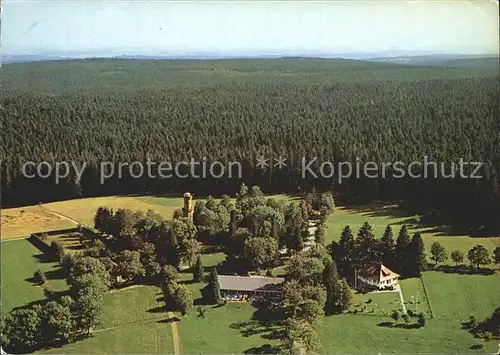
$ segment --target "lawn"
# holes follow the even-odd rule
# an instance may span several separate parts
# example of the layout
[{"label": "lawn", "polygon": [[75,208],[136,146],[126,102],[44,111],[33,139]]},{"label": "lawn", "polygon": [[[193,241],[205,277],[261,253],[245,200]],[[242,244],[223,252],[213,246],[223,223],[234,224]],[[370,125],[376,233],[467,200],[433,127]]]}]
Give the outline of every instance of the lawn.
[{"label": "lawn", "polygon": [[38,353],[55,354],[174,354],[170,324],[151,321],[152,322],[137,324],[132,324],[116,328],[95,333],[93,337],[67,345],[62,348],[55,348]]},{"label": "lawn", "polygon": [[409,278],[411,279],[400,280],[399,283],[401,287],[407,310],[417,313],[423,312],[427,317],[434,316],[431,312],[429,307],[429,303],[424,288],[423,283],[421,278]]},{"label": "lawn", "polygon": [[101,328],[109,328],[127,324],[131,324],[141,322],[148,320],[161,319],[168,319],[167,313],[164,310],[164,304],[162,296],[162,291],[156,286],[136,286],[123,289],[110,291],[105,296],[105,306],[103,318],[104,322]]},{"label": "lawn", "polygon": [[43,288],[30,281],[35,271],[39,269],[45,272],[49,284],[52,289],[60,291],[65,290],[67,286],[65,280],[60,278],[58,271],[60,268],[57,263],[47,261],[42,253],[28,241],[24,239],[20,240],[1,242],[1,260],[2,280],[1,284],[2,312],[7,312],[16,307],[22,306],[28,303],[44,299]]},{"label": "lawn", "polygon": [[441,318],[448,319],[454,323],[459,323],[467,320],[472,314],[481,320],[491,315],[495,308],[500,306],[500,274],[496,274],[487,276],[479,275],[470,275],[450,274],[439,272],[424,272],[422,279],[426,287],[431,306],[436,318]]},{"label": "lawn", "polygon": [[111,291],[105,295],[105,305],[102,326],[95,332],[91,338],[67,345],[60,349],[49,349],[42,353],[86,354],[136,354],[140,353],[157,354],[164,354],[173,353],[173,347],[171,326],[168,321],[168,316],[163,307],[162,294],[160,289],[154,286],[135,286],[124,289]]},{"label": "lawn", "polygon": [[222,307],[204,306],[208,308],[204,318],[197,316],[197,311],[191,314],[179,322],[179,330],[181,341],[182,354],[232,354],[241,353],[256,348],[260,348],[266,345],[272,346],[279,345],[280,341],[273,336],[273,331],[279,328],[272,326],[266,326],[263,322],[253,319],[256,314],[257,309],[247,303],[228,303]]},{"label": "lawn", "polygon": [[[406,304],[408,310],[427,313],[429,309],[426,293],[428,295],[434,318],[428,320],[425,327],[417,329],[407,329],[390,325],[395,322],[387,315],[382,317],[377,315],[366,316],[366,311],[361,314],[348,314],[325,317],[322,328],[323,353],[379,353],[390,350],[391,353],[476,353],[488,352],[492,353],[497,350],[498,344],[494,342],[486,342],[476,339],[462,328],[462,322],[467,320],[471,314],[481,320],[489,316],[500,303],[500,274],[487,276],[448,274],[432,271],[423,273],[422,280],[417,278],[400,281]],[[371,307],[377,303],[379,310],[374,313],[395,309],[395,298],[391,300],[391,294],[355,295],[354,305]],[[366,305],[366,300],[372,297],[372,302]],[[484,346],[475,350],[474,345]],[[414,317],[410,324],[416,322]]]},{"label": "lawn", "polygon": [[72,228],[77,226],[72,222],[54,215],[38,206],[27,206],[25,207],[5,209],[0,209],[1,221],[1,239],[3,240],[22,237],[26,237],[33,233],[40,232],[44,232],[52,230]]},{"label": "lawn", "polygon": [[355,293],[353,298],[351,307],[349,309],[350,312],[362,313],[372,315],[385,315],[389,316],[393,310],[398,310],[402,311],[401,303],[398,292],[381,292],[379,293],[366,293],[368,294]]},{"label": "lawn", "polygon": [[[320,334],[322,342],[321,354],[349,354],[402,353],[402,354],[431,353],[436,354],[441,353],[456,354],[493,353],[498,350],[498,344],[494,342],[484,342],[475,338],[462,328],[459,322],[451,322],[445,319],[429,319],[425,327],[417,329],[407,329],[391,326],[394,321],[389,317],[345,314],[325,317],[320,328]],[[476,349],[473,347],[478,344],[485,348]],[[414,317],[411,323],[415,323]]]}]

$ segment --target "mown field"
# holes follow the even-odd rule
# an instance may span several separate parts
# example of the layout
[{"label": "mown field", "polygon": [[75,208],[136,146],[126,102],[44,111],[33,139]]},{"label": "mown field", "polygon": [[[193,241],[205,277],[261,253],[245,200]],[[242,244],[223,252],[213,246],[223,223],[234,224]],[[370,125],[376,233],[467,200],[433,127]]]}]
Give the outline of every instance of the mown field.
[{"label": "mown field", "polygon": [[149,286],[139,286],[110,292],[105,295],[105,312],[103,318],[104,322],[100,329],[96,331],[92,337],[65,346],[61,349],[50,349],[41,353],[88,354],[137,354],[141,353],[154,354],[173,354],[172,334],[167,314],[163,309],[163,304],[160,298],[162,293],[157,287]]},{"label": "mown field", "polygon": [[[474,338],[461,327],[471,314],[482,320],[489,316],[500,303],[500,274],[487,276],[447,274],[432,271],[423,273],[422,279],[425,285],[434,317],[428,320],[425,327],[417,329],[408,329],[392,326],[394,322],[389,316],[383,316],[364,314],[350,314],[325,317],[322,328],[322,353],[336,354],[349,353],[454,353],[460,354],[479,353],[492,353],[498,350],[498,344],[494,341],[486,342]],[[426,297],[419,279],[410,279],[401,281],[403,293],[408,310],[416,310],[415,304],[411,297],[419,291],[418,311],[426,313],[428,308]],[[385,310],[399,308],[389,296],[371,297],[374,302],[387,301],[381,304]],[[475,345],[483,346],[476,349]],[[361,298],[355,298],[356,302]]]},{"label": "mown field", "polygon": [[0,209],[0,218],[1,222],[0,235],[2,240],[29,236],[31,233],[51,231],[51,230],[64,229],[76,227],[76,224],[66,219],[64,219],[49,212],[38,206],[29,206],[18,208]]},{"label": "mown field", "polygon": [[43,288],[32,282],[33,274],[39,269],[45,272],[50,287],[57,291],[61,291],[66,289],[66,282],[60,276],[58,272],[60,268],[58,264],[53,262],[47,261],[45,257],[39,250],[25,239],[5,242],[1,242],[1,269],[2,273],[1,282],[1,291],[2,313],[8,312],[13,308],[22,306],[31,302],[38,301],[44,299]]},{"label": "mown field", "polygon": [[44,207],[52,211],[62,214],[87,225],[93,226],[95,213],[100,206],[105,206],[114,210],[123,209],[146,212],[151,209],[165,218],[168,219],[172,218],[175,209],[182,208],[183,204],[183,200],[181,197],[177,198],[146,197],[136,196],[112,196],[110,197],[105,197],[78,199],[44,204]]},{"label": "mown field", "polygon": [[490,315],[495,308],[500,306],[500,273],[486,276],[482,275],[472,275],[450,274],[439,272],[426,272],[421,276],[426,288],[431,306],[436,318],[441,319],[447,319],[453,322],[458,322],[467,320],[469,316],[474,315],[479,319],[483,319]]},{"label": "mown field", "polygon": [[[388,317],[344,314],[324,318],[321,328],[322,354],[372,354],[377,353],[384,354],[391,353],[414,354],[419,353],[430,354],[459,354],[492,353],[498,349],[498,345],[494,342],[488,343],[475,339],[457,324],[441,319],[429,319],[425,327],[418,329],[407,329],[391,326],[393,321]],[[475,349],[474,345],[482,345],[483,348]]]}]

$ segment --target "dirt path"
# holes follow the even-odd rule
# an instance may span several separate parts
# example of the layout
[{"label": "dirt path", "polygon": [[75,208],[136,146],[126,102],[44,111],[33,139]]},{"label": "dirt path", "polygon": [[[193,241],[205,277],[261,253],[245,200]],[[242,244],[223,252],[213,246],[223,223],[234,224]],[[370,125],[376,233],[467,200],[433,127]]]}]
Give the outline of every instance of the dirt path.
[{"label": "dirt path", "polygon": [[40,204],[39,207],[52,214],[58,217],[72,222],[78,225],[84,225],[80,222],[75,220],[70,217],[67,216],[51,210],[45,207]]},{"label": "dirt path", "polygon": [[168,319],[163,316],[159,317],[155,317],[147,319],[123,323],[116,326],[94,330],[92,333],[98,333],[111,330],[117,329],[131,325],[142,324],[151,322],[156,321],[156,322],[161,320]]},{"label": "dirt path", "polygon": [[3,242],[15,241],[18,240],[27,239],[27,237],[17,237],[15,238],[4,239],[0,240],[0,242],[4,243]]},{"label": "dirt path", "polygon": [[177,321],[174,320],[175,316],[173,312],[169,311],[168,314],[169,318],[173,321],[171,321],[172,334],[174,349],[174,354],[176,355],[180,355],[181,353],[180,339],[179,336]]},{"label": "dirt path", "polygon": [[407,314],[407,311],[403,296],[402,290],[400,286],[401,285],[397,285],[397,290],[399,294],[401,302],[403,313],[403,314]]}]

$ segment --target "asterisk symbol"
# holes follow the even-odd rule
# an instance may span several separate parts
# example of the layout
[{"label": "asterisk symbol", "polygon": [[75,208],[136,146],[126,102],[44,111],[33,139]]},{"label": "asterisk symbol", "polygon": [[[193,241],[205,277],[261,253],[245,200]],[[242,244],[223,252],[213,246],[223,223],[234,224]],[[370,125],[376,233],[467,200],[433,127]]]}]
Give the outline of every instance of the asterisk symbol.
[{"label": "asterisk symbol", "polygon": [[277,162],[273,165],[276,167],[276,166],[280,169],[287,166],[285,163],[286,159],[287,161],[286,157],[282,157],[281,154],[277,159],[273,159]]},{"label": "asterisk symbol", "polygon": [[257,162],[256,166],[261,169],[264,169],[269,166],[269,163],[267,161],[270,159],[260,156],[258,157],[257,158]]}]

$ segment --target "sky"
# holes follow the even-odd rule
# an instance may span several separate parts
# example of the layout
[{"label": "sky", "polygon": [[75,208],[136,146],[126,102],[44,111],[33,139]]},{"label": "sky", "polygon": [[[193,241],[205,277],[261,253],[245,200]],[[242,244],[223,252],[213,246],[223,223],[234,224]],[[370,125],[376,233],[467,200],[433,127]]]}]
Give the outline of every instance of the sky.
[{"label": "sky", "polygon": [[227,53],[277,53],[300,52],[305,53],[382,52],[393,51],[477,54],[482,53],[498,53],[499,39],[498,3],[494,0],[418,1],[391,0],[347,1],[332,0],[328,1],[181,1],[157,1],[135,0],[130,1],[76,0],[3,0],[1,37],[3,54],[13,55],[37,52],[134,53],[148,54],[216,52]]}]

